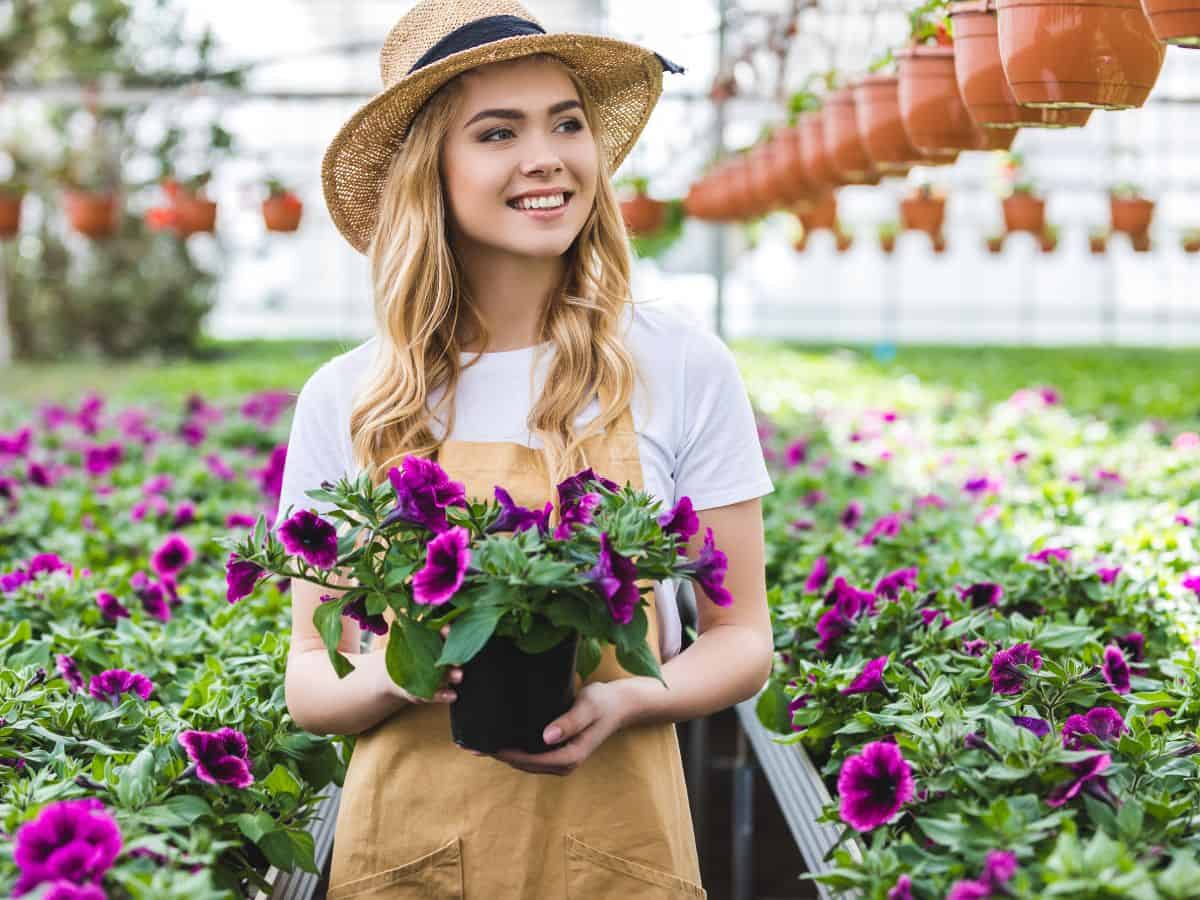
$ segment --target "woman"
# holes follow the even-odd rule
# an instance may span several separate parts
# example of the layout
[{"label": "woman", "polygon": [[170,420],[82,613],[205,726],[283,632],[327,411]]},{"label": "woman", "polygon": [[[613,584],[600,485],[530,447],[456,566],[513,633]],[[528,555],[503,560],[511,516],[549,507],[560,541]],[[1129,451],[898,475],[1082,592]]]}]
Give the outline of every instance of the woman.
[{"label": "woman", "polygon": [[701,524],[688,553],[697,556],[707,526],[727,556],[732,607],[699,602],[699,638],[681,654],[679,614],[671,584],[654,586],[648,640],[667,683],[626,674],[609,651],[568,712],[546,727],[545,740],[566,745],[545,754],[472,755],[451,743],[448,706],[463,672],[455,668],[433,702],[421,702],[393,684],[383,667],[385,634],[360,654],[361,628],[347,619],[340,643],[356,670],[339,681],[311,621],[322,590],[309,582],[293,581],[293,634],[286,681],[288,707],[299,726],[315,733],[356,734],[335,835],[329,898],[597,898],[704,897],[674,723],[717,711],[753,695],[769,675],[773,650],[764,583],[761,495],[772,491],[748,400],[731,354],[717,338],[684,320],[630,303],[628,242],[609,179],[642,130],[661,92],[663,71],[683,71],[649,50],[603,37],[547,33],[514,2],[423,0],[394,26],[380,54],[385,90],[350,119],[327,151],[323,166],[326,200],[340,232],[370,259],[378,335],[325,364],[306,382],[297,401],[280,498],[280,522],[291,506],[325,510],[302,494],[324,480],[367,469],[376,485],[409,453],[435,458],[474,498],[486,499],[500,483],[520,505],[541,508],[562,479],[589,465],[600,475],[650,491],[668,507],[690,496]]}]

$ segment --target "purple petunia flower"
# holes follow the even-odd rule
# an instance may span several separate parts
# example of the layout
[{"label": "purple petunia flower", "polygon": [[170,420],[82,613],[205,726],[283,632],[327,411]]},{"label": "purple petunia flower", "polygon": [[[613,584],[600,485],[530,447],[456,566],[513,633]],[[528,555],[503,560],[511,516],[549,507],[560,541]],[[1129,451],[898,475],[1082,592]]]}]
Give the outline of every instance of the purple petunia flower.
[{"label": "purple petunia flower", "polygon": [[976,657],[982,656],[988,645],[987,639],[979,638],[978,639],[964,640],[962,650],[966,655]]},{"label": "purple petunia flower", "polygon": [[231,604],[235,603],[249,595],[253,590],[257,582],[264,575],[264,569],[253,562],[243,560],[239,560],[236,553],[231,552],[226,565],[227,601]]},{"label": "purple petunia flower", "polygon": [[314,568],[329,569],[336,564],[338,557],[338,536],[334,526],[309,510],[301,509],[278,526],[277,533],[284,547],[290,554],[297,555]]},{"label": "purple petunia flower", "polygon": [[[382,613],[378,614],[368,614],[366,607],[366,596],[359,596],[345,605],[342,610],[342,615],[354,620],[364,629],[376,635],[382,635],[388,633],[389,627]],[[321,595],[319,599],[323,603],[333,601],[334,597],[330,595]]]},{"label": "purple petunia flower", "polygon": [[155,550],[150,559],[151,567],[161,578],[174,577],[195,559],[196,553],[181,534],[173,533],[168,536],[162,545]]},{"label": "purple petunia flower", "polygon": [[1000,584],[989,582],[979,582],[966,587],[958,587],[959,595],[974,608],[989,607],[1000,607],[1000,601],[1004,595],[1004,589]]},{"label": "purple petunia flower", "polygon": [[940,621],[940,627],[943,629],[949,627],[953,622],[949,615],[940,610],[929,608],[925,608],[918,611],[924,625],[929,627]]},{"label": "purple petunia flower", "polygon": [[204,461],[209,471],[217,478],[224,481],[232,481],[236,479],[236,472],[226,464],[219,454],[211,453],[204,457]]},{"label": "purple petunia flower", "polygon": [[171,619],[171,611],[166,599],[163,585],[157,582],[152,581],[140,570],[130,577],[129,582],[142,604],[143,608],[147,614],[165,623]]},{"label": "purple petunia flower", "polygon": [[688,576],[699,584],[714,604],[724,607],[732,605],[734,599],[730,592],[722,585],[729,565],[726,554],[715,546],[712,527],[707,527],[703,544],[697,559],[682,566]]},{"label": "purple petunia flower", "polygon": [[1069,561],[1071,552],[1069,548],[1050,547],[1026,556],[1026,560],[1031,562],[1046,563],[1052,558],[1065,563]]},{"label": "purple petunia flower", "polygon": [[636,583],[637,569],[633,562],[612,549],[607,532],[602,532],[600,550],[597,561],[588,574],[593,587],[604,600],[614,621],[624,625],[631,622],[640,598],[640,591]]},{"label": "purple petunia flower", "polygon": [[1125,635],[1116,637],[1116,642],[1126,654],[1132,655],[1135,662],[1142,662],[1145,658],[1145,639],[1143,634],[1137,631],[1133,631]]},{"label": "purple petunia flower", "polygon": [[1105,649],[1101,668],[1105,679],[1113,691],[1119,694],[1129,693],[1131,689],[1130,680],[1130,671],[1124,655],[1116,644],[1109,644]]},{"label": "purple petunia flower", "polygon": [[589,486],[593,482],[597,482],[611,492],[617,492],[621,489],[616,483],[595,473],[592,468],[588,467],[560,482],[557,486],[560,510],[572,506],[582,495],[593,492]]},{"label": "purple petunia flower", "polygon": [[89,683],[89,693],[92,697],[111,703],[115,708],[120,702],[121,696],[126,693],[134,693],[143,700],[147,700],[155,688],[148,676],[123,669],[109,669],[92,677]]},{"label": "purple petunia flower", "polygon": [[1013,723],[1035,734],[1038,738],[1042,738],[1049,734],[1051,730],[1050,724],[1045,720],[1035,717],[1015,716],[1011,716]]},{"label": "purple petunia flower", "polygon": [[448,601],[462,585],[470,559],[470,534],[463,526],[455,526],[433,538],[427,546],[426,565],[414,574],[412,583],[414,602],[425,605],[441,605]]},{"label": "purple petunia flower", "polygon": [[224,524],[227,529],[238,527],[252,528],[256,526],[257,520],[255,516],[246,513],[234,512],[230,512],[226,517]]},{"label": "purple petunia flower", "polygon": [[788,468],[793,468],[805,462],[807,458],[808,449],[807,444],[803,439],[799,439],[792,442],[786,447],[784,456],[786,464]]},{"label": "purple petunia flower", "polygon": [[808,576],[805,582],[804,589],[805,593],[814,593],[819,591],[824,585],[829,577],[830,571],[826,557],[820,556],[814,562],[813,567]]},{"label": "purple petunia flower", "polygon": [[50,886],[42,896],[42,900],[107,900],[107,894],[101,886],[94,884],[79,885],[66,880],[58,880],[50,883]]},{"label": "purple petunia flower", "polygon": [[911,567],[894,571],[884,576],[875,586],[875,593],[881,597],[893,600],[897,600],[902,589],[913,591],[917,590],[918,568]]},{"label": "purple petunia flower", "polygon": [[592,492],[577,496],[571,503],[560,508],[560,521],[553,534],[554,540],[569,540],[575,526],[590,524],[593,520],[592,513],[600,504],[602,499],[599,494]]},{"label": "purple petunia flower", "polygon": [[196,516],[196,510],[195,506],[191,501],[183,500],[176,505],[173,515],[172,526],[177,528],[189,524],[195,520]]},{"label": "purple petunia flower", "polygon": [[1024,665],[1038,671],[1042,666],[1041,654],[1027,642],[1020,642],[1005,650],[998,651],[993,658],[991,668],[991,678],[993,685],[993,692],[999,694],[1018,694],[1024,687],[1024,676],[1017,667]]},{"label": "purple petunia flower", "polygon": [[848,757],[843,763],[838,779],[841,818],[858,831],[867,832],[889,821],[914,795],[914,783],[911,769],[896,744],[884,740],[865,744],[860,754]]},{"label": "purple petunia flower", "polygon": [[1098,753],[1080,762],[1067,765],[1075,777],[1070,781],[1056,787],[1046,799],[1047,804],[1053,807],[1062,806],[1081,792],[1085,787],[1103,796],[1107,795],[1107,784],[1102,774],[1111,764],[1111,757],[1105,753]]},{"label": "purple petunia flower", "polygon": [[245,735],[239,731],[228,727],[223,727],[213,733],[195,730],[185,730],[176,737],[195,765],[195,773],[201,780],[211,784],[223,784],[244,789],[254,782],[248,757],[248,747]]},{"label": "purple petunia flower", "polygon": [[1181,584],[1184,589],[1193,591],[1200,598],[1200,573],[1191,573],[1184,577]]},{"label": "purple petunia flower", "polygon": [[919,510],[925,508],[930,507],[942,510],[947,509],[947,502],[939,495],[935,493],[917,497],[914,501],[915,508]]},{"label": "purple petunia flower", "polygon": [[859,546],[872,546],[879,537],[893,537],[899,533],[905,518],[904,513],[890,513],[879,518],[859,542]]},{"label": "purple petunia flower", "polygon": [[13,858],[21,873],[13,889],[13,895],[19,896],[44,883],[67,882],[74,885],[84,885],[101,879],[112,866],[122,847],[121,833],[115,820],[105,812],[101,801],[92,797],[53,802],[42,809],[36,818],[22,825],[15,834]]},{"label": "purple petunia flower", "polygon": [[955,883],[947,896],[947,900],[985,900],[994,896],[1006,896],[1010,893],[1004,887],[1014,876],[1018,867],[1016,856],[1010,851],[990,851],[985,858],[984,869],[979,879],[964,879]]},{"label": "purple petunia flower", "polygon": [[57,670],[67,682],[71,691],[76,692],[82,690],[84,686],[84,680],[73,657],[66,654],[57,654],[56,659],[56,666]]},{"label": "purple petunia flower", "polygon": [[1087,749],[1088,744],[1082,739],[1084,735],[1093,735],[1105,742],[1112,742],[1119,738],[1128,728],[1119,712],[1111,707],[1095,707],[1083,715],[1075,714],[1068,717],[1062,728],[1062,741],[1065,748],[1071,750]]},{"label": "purple petunia flower", "polygon": [[804,507],[811,509],[821,504],[826,500],[828,495],[823,490],[815,489],[808,492],[801,498],[801,502]]},{"label": "purple petunia flower", "polygon": [[886,900],[913,900],[912,889],[912,880],[907,874],[899,876],[893,887],[889,890],[886,896]]},{"label": "purple petunia flower", "polygon": [[467,503],[464,483],[453,481],[437,462],[412,455],[406,455],[400,468],[393,467],[388,473],[388,477],[396,494],[397,506],[386,516],[381,525],[386,526],[398,521],[423,526],[436,533],[445,532],[449,527],[445,511],[448,506],[466,507]]},{"label": "purple petunia flower", "polygon": [[500,515],[484,532],[489,534],[509,531],[519,533],[532,527],[537,527],[544,533],[553,505],[548,501],[543,511],[532,510],[516,504],[506,490],[498,485],[494,485],[494,495],[501,507]]},{"label": "purple petunia flower", "polygon": [[107,591],[99,590],[95,596],[96,602],[99,607],[104,618],[113,622],[121,618],[129,618],[131,614],[116,596]]},{"label": "purple petunia flower", "polygon": [[678,539],[678,552],[685,556],[687,551],[686,544],[699,530],[699,517],[695,514],[692,502],[689,497],[683,496],[672,509],[658,517],[658,522],[665,532],[675,534]]},{"label": "purple petunia flower", "polygon": [[63,571],[71,575],[74,569],[70,564],[63,561],[57,553],[39,553],[30,558],[26,566],[26,573],[32,579],[40,573],[50,573],[58,571]]},{"label": "purple petunia flower", "polygon": [[1096,573],[1100,580],[1104,584],[1113,584],[1122,571],[1122,567],[1117,566],[1115,567],[1101,567],[1097,569]]},{"label": "purple petunia flower", "polygon": [[883,679],[883,673],[890,658],[886,655],[868,661],[858,676],[845,688],[841,690],[840,694],[847,696],[856,694],[878,692],[887,694],[887,689]]},{"label": "purple petunia flower", "polygon": [[830,590],[825,596],[826,601],[834,605],[820,617],[816,627],[819,638],[815,649],[822,653],[828,652],[834,642],[851,630],[863,615],[874,615],[877,598],[872,592],[862,591],[850,585],[843,577],[839,576]]},{"label": "purple petunia flower", "polygon": [[845,528],[849,530],[855,529],[861,521],[863,513],[863,506],[858,500],[851,500],[840,515],[840,524]]}]

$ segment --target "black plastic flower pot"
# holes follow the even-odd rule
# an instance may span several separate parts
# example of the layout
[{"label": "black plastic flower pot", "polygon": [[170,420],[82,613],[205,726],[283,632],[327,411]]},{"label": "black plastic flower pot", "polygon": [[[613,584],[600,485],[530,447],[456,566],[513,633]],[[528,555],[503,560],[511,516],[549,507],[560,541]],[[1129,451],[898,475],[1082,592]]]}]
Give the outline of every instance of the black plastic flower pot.
[{"label": "black plastic flower pot", "polygon": [[493,636],[473,659],[463,665],[463,681],[454,687],[458,698],[449,706],[453,741],[460,746],[486,753],[515,748],[533,754],[559,748],[562,744],[546,745],[541,734],[549,723],[570,709],[575,700],[574,677],[579,639],[577,633],[548,650],[537,654],[526,654],[509,638]]}]

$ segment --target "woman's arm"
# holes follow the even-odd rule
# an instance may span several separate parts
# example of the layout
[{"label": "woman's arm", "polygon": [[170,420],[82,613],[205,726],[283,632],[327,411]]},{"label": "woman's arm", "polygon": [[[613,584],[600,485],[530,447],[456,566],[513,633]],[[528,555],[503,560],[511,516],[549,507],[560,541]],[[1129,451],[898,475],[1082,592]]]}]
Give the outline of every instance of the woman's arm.
[{"label": "woman's arm", "polygon": [[654,678],[638,676],[608,683],[619,691],[623,725],[657,722],[678,722],[711,714],[753,696],[769,678],[773,661],[773,638],[766,596],[764,538],[761,497],[725,506],[696,511],[701,528],[689,541],[688,552],[691,558],[698,556],[707,526],[712,528],[715,545],[728,556],[728,568],[724,583],[734,598],[730,607],[717,607],[697,584],[698,638],[687,649],[662,666],[662,676],[669,690]]}]

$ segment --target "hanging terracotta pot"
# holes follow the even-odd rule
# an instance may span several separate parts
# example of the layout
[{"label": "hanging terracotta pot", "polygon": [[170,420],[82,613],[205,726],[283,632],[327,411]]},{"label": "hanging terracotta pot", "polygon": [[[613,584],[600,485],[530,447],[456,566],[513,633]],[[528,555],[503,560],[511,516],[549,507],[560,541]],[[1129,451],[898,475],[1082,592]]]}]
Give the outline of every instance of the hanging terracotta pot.
[{"label": "hanging terracotta pot", "polygon": [[836,194],[831,190],[821,195],[803,208],[797,210],[797,214],[806,232],[810,232],[822,229],[832,231],[837,230],[837,201]]},{"label": "hanging terracotta pot", "polygon": [[802,152],[801,141],[798,129],[794,126],[779,128],[772,136],[769,156],[770,182],[772,193],[781,207],[790,207],[815,190],[815,186],[808,181]]},{"label": "hanging terracotta pot", "polygon": [[899,62],[898,96],[903,125],[910,140],[915,147],[926,152],[973,150],[979,148],[980,137],[960,96],[956,79],[953,47],[916,45],[896,52]]},{"label": "hanging terracotta pot", "polygon": [[859,130],[854,91],[852,87],[845,87],[830,94],[822,110],[824,129],[825,149],[834,171],[846,184],[867,184],[874,174],[871,160],[866,152]]},{"label": "hanging terracotta pot", "polygon": [[1052,226],[1049,226],[1044,228],[1038,236],[1040,249],[1044,253],[1053,253],[1057,248],[1059,239],[1057,229]]},{"label": "hanging terracotta pot", "polygon": [[266,227],[269,231],[282,232],[293,232],[298,229],[301,218],[303,206],[302,201],[289,191],[271,196],[262,202],[262,211]]},{"label": "hanging terracotta pot", "polygon": [[924,232],[932,237],[938,235],[942,232],[945,220],[945,197],[926,190],[918,190],[903,199],[900,204],[900,218],[903,227],[907,230]]},{"label": "hanging terracotta pot", "polygon": [[1151,227],[1155,206],[1154,201],[1141,197],[1126,197],[1110,195],[1110,214],[1112,231],[1134,235],[1146,234]]},{"label": "hanging terracotta pot", "polygon": [[931,236],[932,246],[933,252],[940,255],[945,253],[948,248],[948,244],[944,235],[939,234]]},{"label": "hanging terracotta pot", "polygon": [[19,231],[21,209],[24,193],[20,191],[10,190],[0,190],[0,239],[8,239],[14,237]]},{"label": "hanging terracotta pot", "polygon": [[864,149],[876,169],[887,175],[904,175],[915,165],[951,165],[958,158],[958,151],[948,151],[931,154],[918,150],[909,139],[901,118],[899,102],[899,79],[895,76],[877,74],[868,76],[854,86],[855,108]]},{"label": "hanging terracotta pot", "polygon": [[1181,245],[1184,252],[1190,254],[1200,253],[1200,233],[1191,232],[1184,235],[1181,240]]},{"label": "hanging terracotta pot", "polygon": [[853,244],[853,235],[847,232],[837,231],[835,248],[837,253],[844,253],[849,251]]},{"label": "hanging terracotta pot", "polygon": [[1151,238],[1148,232],[1130,235],[1131,246],[1135,252],[1144,253],[1150,252],[1152,248],[1152,243]]},{"label": "hanging terracotta pot", "polygon": [[639,188],[635,196],[620,202],[621,214],[628,231],[635,235],[650,234],[661,228],[665,219],[666,204],[650,197]]},{"label": "hanging terracotta pot", "polygon": [[1005,74],[1016,99],[1020,104],[1066,108],[1124,109],[1143,106],[1157,79],[1164,60],[1164,47],[1156,37],[1138,0],[998,0],[998,40]]},{"label": "hanging terracotta pot", "polygon": [[781,199],[777,191],[777,183],[774,178],[774,163],[775,147],[769,142],[763,142],[748,152],[746,161],[750,174],[753,195],[755,199],[754,216],[765,215],[781,205]]},{"label": "hanging terracotta pot", "polygon": [[1089,235],[1089,250],[1094,255],[1104,254],[1107,249],[1108,238],[1106,234],[1093,233]]},{"label": "hanging terracotta pot", "polygon": [[986,128],[1012,128],[1019,127],[1062,128],[1083,126],[1091,116],[1091,110],[1024,107],[1018,105],[1004,73],[999,47],[996,0],[962,0],[950,4],[949,8],[954,28],[955,67],[960,92],[975,125]]},{"label": "hanging terracotta pot", "polygon": [[1003,200],[1003,214],[1007,233],[1024,232],[1040,234],[1045,230],[1045,200],[1027,193],[1015,193]]},{"label": "hanging terracotta pot", "polygon": [[986,244],[988,252],[992,254],[1000,254],[1003,250],[1005,239],[1003,235],[988,237]]},{"label": "hanging terracotta pot", "polygon": [[217,203],[197,194],[181,192],[176,195],[173,206],[176,216],[176,228],[181,237],[186,237],[194,233],[203,232],[214,233],[217,208]]},{"label": "hanging terracotta pot", "polygon": [[65,207],[71,226],[80,233],[94,239],[107,238],[117,230],[118,210],[118,200],[115,192],[77,190],[71,188],[65,192]]},{"label": "hanging terracotta pot", "polygon": [[802,152],[808,177],[821,191],[839,186],[843,183],[836,174],[826,150],[824,131],[824,120],[821,112],[808,112],[800,118]]},{"label": "hanging terracotta pot", "polygon": [[987,151],[1002,150],[1007,150],[1011,148],[1019,132],[1017,128],[985,128],[977,126],[972,123],[975,134],[975,145],[974,149]]},{"label": "hanging terracotta pot", "polygon": [[890,255],[894,253],[896,248],[896,234],[892,233],[879,234],[879,243],[881,251],[886,255]]},{"label": "hanging terracotta pot", "polygon": [[1189,48],[1200,48],[1200,0],[1142,0],[1142,6],[1150,21],[1157,38],[1166,43]]}]

